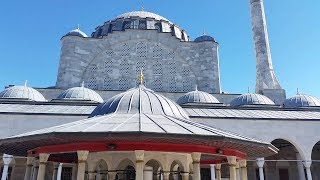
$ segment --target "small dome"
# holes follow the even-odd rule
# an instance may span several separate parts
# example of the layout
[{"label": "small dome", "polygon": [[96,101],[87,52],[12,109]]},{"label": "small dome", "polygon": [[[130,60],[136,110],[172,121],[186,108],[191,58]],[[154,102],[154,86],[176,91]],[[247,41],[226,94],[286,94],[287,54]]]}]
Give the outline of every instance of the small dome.
[{"label": "small dome", "polygon": [[106,102],[98,106],[92,113],[90,117],[109,114],[113,113],[124,114],[143,114],[156,115],[167,116],[176,118],[181,119],[189,119],[189,117],[185,111],[177,104],[171,100],[163,96],[158,94],[142,85],[141,84],[138,88],[134,88],[127,91],[119,94],[111,98]]},{"label": "small dome", "polygon": [[208,35],[205,35],[205,34],[201,36],[196,38],[194,41],[195,42],[200,42],[209,41],[216,42],[214,38]]},{"label": "small dome", "polygon": [[24,86],[14,86],[7,88],[3,91],[0,94],[0,99],[13,99],[31,101],[42,102],[46,101],[44,97],[41,93],[34,89],[30,87]]},{"label": "small dome", "polygon": [[89,37],[87,35],[78,28],[76,29],[75,29],[67,33],[65,36],[74,36],[85,37]]},{"label": "small dome", "polygon": [[93,102],[102,103],[103,101],[103,100],[99,94],[94,91],[90,89],[86,88],[82,85],[81,87],[76,87],[68,89],[62,92],[57,98],[57,99],[62,100],[66,100],[83,101],[89,101]]},{"label": "small dome", "polygon": [[319,99],[312,96],[299,94],[297,95],[292,97],[285,100],[284,105],[284,107],[288,108],[292,108],[309,107],[320,107],[320,101]]},{"label": "small dome", "polygon": [[199,103],[212,104],[216,104],[220,103],[214,96],[206,92],[200,91],[196,89],[197,90],[193,91],[187,93],[180,97],[177,101],[178,104],[183,105],[181,104],[194,103]]},{"label": "small dome", "polygon": [[242,95],[241,95],[237,97],[231,101],[230,106],[235,107],[251,105],[275,105],[275,103],[267,97],[263,95],[259,94],[251,93],[247,93]]}]

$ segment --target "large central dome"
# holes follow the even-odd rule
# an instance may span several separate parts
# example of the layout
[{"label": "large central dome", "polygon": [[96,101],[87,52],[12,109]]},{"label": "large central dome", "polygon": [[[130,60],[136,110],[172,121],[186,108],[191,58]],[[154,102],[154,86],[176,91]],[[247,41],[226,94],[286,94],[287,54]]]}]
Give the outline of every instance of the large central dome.
[{"label": "large central dome", "polygon": [[189,41],[189,37],[185,31],[162,16],[154,13],[143,11],[134,11],[130,12],[124,13],[118,16],[114,19],[106,22],[102,25],[97,27],[95,32],[91,33],[93,38],[100,38],[106,36],[114,31],[124,31],[127,29],[151,30],[156,30],[160,33],[169,33],[182,41]]}]

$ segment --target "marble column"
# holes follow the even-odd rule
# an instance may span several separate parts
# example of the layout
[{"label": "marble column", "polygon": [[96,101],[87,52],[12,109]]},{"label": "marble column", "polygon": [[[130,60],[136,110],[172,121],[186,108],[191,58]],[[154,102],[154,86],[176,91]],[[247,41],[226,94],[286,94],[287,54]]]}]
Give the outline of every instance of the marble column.
[{"label": "marble column", "polygon": [[181,173],[182,177],[182,180],[189,180],[189,173],[187,172],[183,172],[185,173]]},{"label": "marble column", "polygon": [[147,166],[145,166],[144,169],[143,175],[144,173],[143,178],[145,180],[153,180],[153,167]]},{"label": "marble column", "polygon": [[4,154],[3,153],[3,158],[2,156],[4,166],[3,167],[2,175],[1,180],[7,180],[9,166],[11,161],[12,161],[13,157],[12,155]]},{"label": "marble column", "polygon": [[237,160],[235,156],[228,156],[227,159],[229,167],[230,176],[230,180],[237,180],[236,172],[236,168]]},{"label": "marble column", "polygon": [[259,174],[260,180],[264,180],[264,169],[263,169],[265,162],[264,158],[258,158],[256,161],[257,165],[259,169]]},{"label": "marble column", "polygon": [[144,162],[144,150],[135,150],[136,168],[135,166],[136,170],[135,168],[136,172],[136,177],[135,179],[143,180]]},{"label": "marble column", "polygon": [[237,180],[241,180],[240,166],[239,160],[236,164],[236,172]]},{"label": "marble column", "polygon": [[210,164],[211,180],[216,180],[215,171],[215,165],[214,164]]},{"label": "marble column", "polygon": [[221,178],[221,164],[217,164],[215,165],[216,173],[216,180],[221,180],[222,176]]},{"label": "marble column", "polygon": [[163,175],[163,180],[169,180],[170,174],[170,172],[164,172]]},{"label": "marble column", "polygon": [[37,163],[36,162],[33,166],[32,180],[37,180],[37,178],[39,167]]},{"label": "marble column", "polygon": [[32,169],[33,164],[32,166],[32,164],[34,160],[34,157],[27,157],[26,166],[26,170],[24,180],[29,180],[31,179]]},{"label": "marble column", "polygon": [[304,167],[302,161],[302,159],[299,153],[300,152],[296,152],[296,159],[298,160],[297,163],[298,172],[299,176],[299,180],[305,180],[305,174]]},{"label": "marble column", "polygon": [[75,163],[72,167],[72,180],[77,180],[77,166]]},{"label": "marble column", "polygon": [[40,153],[39,156],[39,167],[38,171],[37,180],[45,180],[46,164],[50,154],[42,153]]},{"label": "marble column", "polygon": [[57,180],[61,180],[62,171],[63,163],[59,163],[57,170]]},{"label": "marble column", "polygon": [[247,180],[248,179],[247,172],[247,161],[245,160],[239,160],[239,163],[241,171],[241,180]]},{"label": "marble column", "polygon": [[202,153],[194,152],[196,153],[191,153],[191,155],[193,162],[193,180],[201,180],[200,164],[201,154]]},{"label": "marble column", "polygon": [[113,171],[112,172],[108,172],[108,180],[115,180],[116,178],[117,172]]},{"label": "marble column", "polygon": [[77,151],[78,159],[78,167],[77,176],[77,180],[84,180],[85,174],[85,167],[86,169],[85,163],[87,159],[89,152],[90,151],[86,151],[84,150],[82,151]]},{"label": "marble column", "polygon": [[56,180],[57,178],[57,172],[59,164],[59,163],[54,162],[53,165],[53,171],[52,176],[52,180]]},{"label": "marble column", "polygon": [[311,160],[308,161],[303,161],[303,165],[305,166],[307,175],[307,180],[312,180],[311,168],[310,170],[312,162]]}]

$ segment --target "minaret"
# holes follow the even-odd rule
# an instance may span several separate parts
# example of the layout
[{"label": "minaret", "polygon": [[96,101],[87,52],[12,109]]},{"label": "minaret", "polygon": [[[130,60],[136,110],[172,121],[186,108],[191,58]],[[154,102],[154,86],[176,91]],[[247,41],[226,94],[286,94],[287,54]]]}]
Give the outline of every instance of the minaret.
[{"label": "minaret", "polygon": [[[265,14],[263,0],[250,0],[250,6],[252,26],[253,35],[255,51],[256,65],[256,93],[264,94],[264,95],[276,93],[276,94],[270,96],[277,96],[281,95],[285,99],[285,93],[282,89],[277,79],[273,69],[269,41]],[[275,98],[280,98],[278,97],[272,97]]]}]

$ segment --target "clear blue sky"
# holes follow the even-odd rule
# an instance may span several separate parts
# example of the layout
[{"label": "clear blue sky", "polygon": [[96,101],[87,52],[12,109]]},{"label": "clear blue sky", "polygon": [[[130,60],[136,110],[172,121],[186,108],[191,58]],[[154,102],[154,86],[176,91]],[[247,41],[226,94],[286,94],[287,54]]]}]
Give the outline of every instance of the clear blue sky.
[{"label": "clear blue sky", "polygon": [[[98,26],[124,12],[139,10],[142,3],[147,11],[155,12],[167,18],[186,30],[192,39],[203,33],[204,28],[208,34],[216,38],[220,45],[221,80],[223,91],[234,93],[246,93],[248,85],[253,91],[255,84],[255,63],[250,21],[248,0],[199,0],[195,1],[189,0],[106,0],[87,1],[77,0],[35,0],[29,1],[11,0],[1,2],[0,9],[0,59],[1,63],[0,78],[0,86],[1,90],[5,85],[11,84],[22,85],[25,79],[29,81],[29,85],[35,87],[47,87],[55,84],[59,60],[60,48],[60,38],[66,33],[80,24],[81,30],[89,34]],[[265,0],[269,34],[275,72],[281,84],[289,96],[294,95],[298,87],[301,93],[310,94],[320,98],[320,86],[319,82],[320,68],[320,1],[316,0]]]}]

